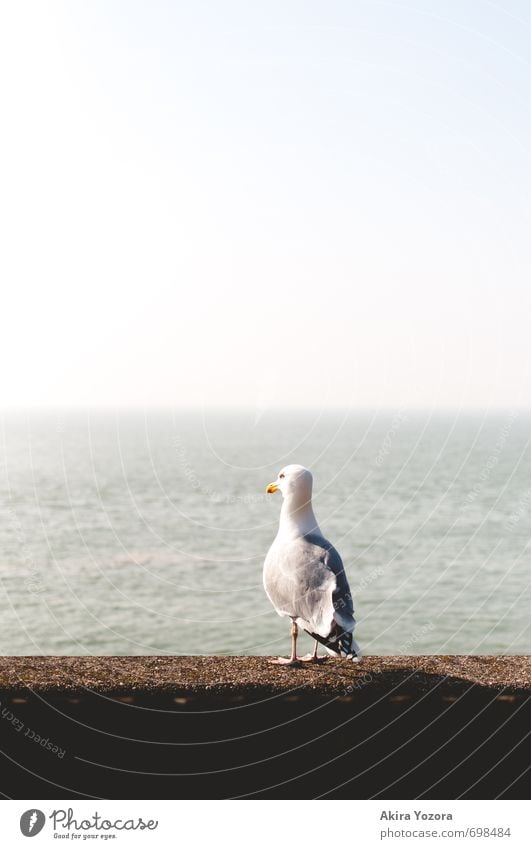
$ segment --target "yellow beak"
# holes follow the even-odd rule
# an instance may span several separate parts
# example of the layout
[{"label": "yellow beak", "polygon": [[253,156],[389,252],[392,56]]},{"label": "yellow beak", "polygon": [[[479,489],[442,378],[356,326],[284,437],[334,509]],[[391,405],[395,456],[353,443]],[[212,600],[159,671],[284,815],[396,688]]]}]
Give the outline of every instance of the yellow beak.
[{"label": "yellow beak", "polygon": [[270,483],[267,487],[266,489],[266,493],[270,493],[268,494],[274,493],[279,490],[279,486],[274,483]]}]

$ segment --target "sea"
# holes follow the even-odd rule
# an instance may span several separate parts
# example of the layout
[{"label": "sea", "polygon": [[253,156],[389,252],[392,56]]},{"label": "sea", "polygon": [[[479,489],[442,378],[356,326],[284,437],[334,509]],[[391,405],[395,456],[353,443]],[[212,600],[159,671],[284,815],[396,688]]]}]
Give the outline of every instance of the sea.
[{"label": "sea", "polygon": [[[356,639],[366,654],[518,654],[530,651],[531,421],[529,411],[445,412],[411,410],[311,412],[272,408],[230,411],[87,410],[8,412],[1,416],[0,467],[0,653],[4,655],[285,654],[290,648],[290,622],[277,616],[264,593],[261,576],[264,557],[277,532],[281,494],[267,495],[264,490],[285,464],[296,462],[311,468],[314,476],[314,507],[321,529],[341,554],[356,603]],[[304,634],[300,648],[306,652],[312,644]]]}]

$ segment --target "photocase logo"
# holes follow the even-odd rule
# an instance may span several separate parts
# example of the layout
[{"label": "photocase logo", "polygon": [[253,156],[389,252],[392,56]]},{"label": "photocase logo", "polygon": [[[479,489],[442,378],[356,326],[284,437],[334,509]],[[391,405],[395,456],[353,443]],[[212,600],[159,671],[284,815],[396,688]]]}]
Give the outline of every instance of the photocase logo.
[{"label": "photocase logo", "polygon": [[23,835],[28,837],[32,837],[38,834],[42,829],[45,823],[45,816],[43,812],[37,809],[30,809],[23,813],[20,819],[20,828]]}]

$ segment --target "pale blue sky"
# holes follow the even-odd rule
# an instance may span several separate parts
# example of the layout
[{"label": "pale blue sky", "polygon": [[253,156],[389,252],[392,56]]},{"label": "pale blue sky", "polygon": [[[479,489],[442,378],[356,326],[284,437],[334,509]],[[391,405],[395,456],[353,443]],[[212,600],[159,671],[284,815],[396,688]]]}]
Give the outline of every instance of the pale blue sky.
[{"label": "pale blue sky", "polygon": [[525,2],[451,2],[110,2],[5,3],[0,30],[1,109],[3,114],[1,223],[7,246],[0,259],[5,294],[0,325],[0,353],[5,370],[2,404],[130,405],[472,407],[530,405],[530,285],[531,9]]}]

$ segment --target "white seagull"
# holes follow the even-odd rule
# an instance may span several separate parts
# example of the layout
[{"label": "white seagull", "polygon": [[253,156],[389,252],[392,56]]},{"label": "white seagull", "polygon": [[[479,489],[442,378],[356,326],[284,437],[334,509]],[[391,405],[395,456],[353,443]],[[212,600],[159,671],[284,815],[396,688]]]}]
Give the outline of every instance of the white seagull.
[{"label": "white seagull", "polygon": [[[318,661],[318,643],[323,644],[329,654],[357,661],[361,658],[361,652],[353,637],[355,623],[352,597],[342,561],[336,549],[323,537],[316,520],[311,503],[313,478],[311,472],[301,465],[291,464],[281,470],[276,481],[267,486],[266,493],[281,491],[283,499],[278,533],[265,559],[263,577],[265,592],[279,615],[291,617],[292,649],[290,659],[279,657],[274,663],[296,666],[302,661]],[[299,625],[316,640],[313,654],[298,658],[295,651]]]}]

